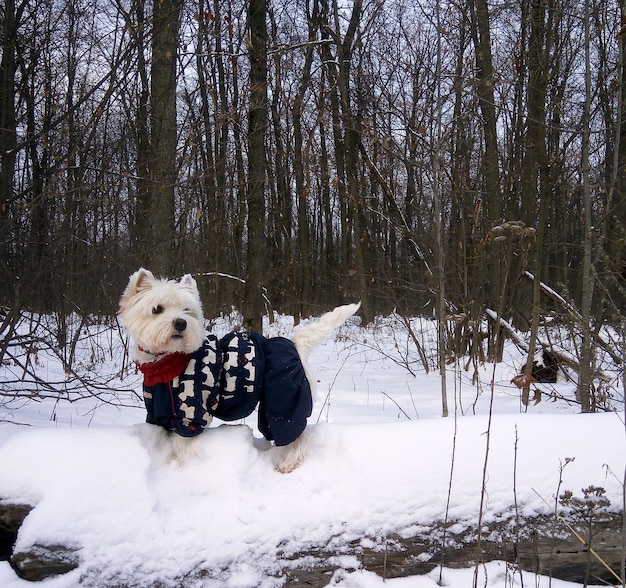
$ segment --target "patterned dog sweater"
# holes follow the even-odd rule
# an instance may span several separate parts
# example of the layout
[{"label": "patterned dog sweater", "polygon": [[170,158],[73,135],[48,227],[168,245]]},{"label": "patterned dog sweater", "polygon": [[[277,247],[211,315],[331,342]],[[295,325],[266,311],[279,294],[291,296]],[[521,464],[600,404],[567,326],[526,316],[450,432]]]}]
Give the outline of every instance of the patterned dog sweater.
[{"label": "patterned dog sweater", "polygon": [[258,405],[258,428],[266,439],[275,441],[278,446],[286,445],[296,440],[304,430],[312,409],[311,388],[294,344],[291,340],[281,337],[269,338],[250,332],[229,333],[221,339],[211,334],[206,337],[201,348],[191,355],[171,354],[156,362],[138,365],[144,376],[143,392],[148,423],[159,425],[182,436],[195,436],[211,423],[212,416],[224,421],[239,420],[249,416]]}]

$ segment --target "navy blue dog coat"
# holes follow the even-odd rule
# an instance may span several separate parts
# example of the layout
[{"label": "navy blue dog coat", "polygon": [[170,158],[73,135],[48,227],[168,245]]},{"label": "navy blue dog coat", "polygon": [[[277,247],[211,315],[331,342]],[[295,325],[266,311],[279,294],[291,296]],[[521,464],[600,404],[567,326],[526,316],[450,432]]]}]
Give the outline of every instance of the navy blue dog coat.
[{"label": "navy blue dog coat", "polygon": [[240,420],[250,415],[258,405],[258,428],[266,439],[275,441],[276,446],[286,445],[296,440],[304,430],[312,409],[311,388],[295,346],[291,340],[282,337],[268,338],[253,332],[230,333],[221,339],[209,334],[200,349],[189,355],[177,353],[168,355],[156,362],[137,365],[144,374],[143,392],[148,424],[156,424],[185,437],[195,436],[208,426],[213,417],[226,421]]}]

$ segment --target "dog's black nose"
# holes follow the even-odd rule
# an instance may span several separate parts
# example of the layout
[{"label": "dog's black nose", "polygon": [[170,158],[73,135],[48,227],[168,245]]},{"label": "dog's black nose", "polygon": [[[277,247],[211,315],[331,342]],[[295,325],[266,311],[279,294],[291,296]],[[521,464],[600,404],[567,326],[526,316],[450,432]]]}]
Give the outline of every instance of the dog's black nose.
[{"label": "dog's black nose", "polygon": [[183,319],[179,318],[173,321],[173,325],[176,331],[181,332],[185,330],[187,325],[187,322]]}]

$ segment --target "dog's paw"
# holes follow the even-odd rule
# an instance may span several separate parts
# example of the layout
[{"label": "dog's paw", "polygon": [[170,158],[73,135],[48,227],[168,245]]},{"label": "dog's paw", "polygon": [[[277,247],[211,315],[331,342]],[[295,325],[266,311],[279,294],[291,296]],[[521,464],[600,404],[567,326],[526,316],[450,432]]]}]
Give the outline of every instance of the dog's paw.
[{"label": "dog's paw", "polygon": [[301,465],[301,461],[286,460],[281,462],[275,466],[275,470],[279,472],[284,474],[291,473]]},{"label": "dog's paw", "polygon": [[275,470],[281,473],[291,473],[301,465],[304,461],[306,456],[308,445],[308,440],[306,434],[302,434],[297,440],[284,447],[276,448]]},{"label": "dog's paw", "polygon": [[174,433],[172,436],[172,443],[168,461],[177,463],[180,467],[184,467],[187,463],[196,458],[200,457],[200,454],[196,438],[194,437],[184,437]]}]

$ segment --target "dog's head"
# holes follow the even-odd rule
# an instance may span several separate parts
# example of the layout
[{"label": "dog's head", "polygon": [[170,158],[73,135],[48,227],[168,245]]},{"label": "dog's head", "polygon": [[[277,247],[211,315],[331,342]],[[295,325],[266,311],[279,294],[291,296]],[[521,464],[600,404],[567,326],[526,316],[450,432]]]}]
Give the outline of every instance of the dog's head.
[{"label": "dog's head", "polygon": [[141,268],[132,275],[119,303],[119,318],[136,345],[135,358],[142,362],[153,361],[164,354],[176,352],[191,353],[201,347],[204,338],[203,315],[197,284],[191,275],[186,274],[179,280],[158,279],[148,270]]}]

